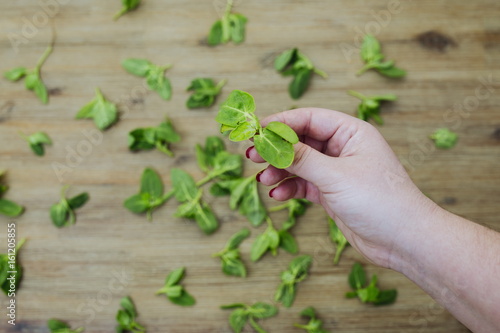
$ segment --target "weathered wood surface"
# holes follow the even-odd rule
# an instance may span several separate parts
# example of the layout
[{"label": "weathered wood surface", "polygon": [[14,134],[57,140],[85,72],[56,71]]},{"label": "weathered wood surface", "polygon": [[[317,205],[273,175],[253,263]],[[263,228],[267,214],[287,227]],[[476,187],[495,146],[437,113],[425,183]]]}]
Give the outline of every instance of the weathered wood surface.
[{"label": "weathered wood surface", "polygon": [[[252,239],[243,243],[243,257],[249,268],[249,277],[243,280],[222,275],[219,262],[208,255],[220,249],[230,235],[249,223],[228,208],[226,198],[209,199],[222,222],[220,230],[207,238],[194,224],[172,217],[176,206],[172,201],[155,213],[151,224],[144,217],[131,214],[122,207],[123,199],[136,192],[143,167],[151,166],[158,170],[169,187],[169,167],[180,166],[198,179],[202,176],[195,163],[193,145],[218,132],[213,119],[218,108],[190,112],[183,107],[188,95],[184,90],[193,77],[228,78],[221,100],[234,88],[254,93],[261,116],[297,106],[330,107],[353,115],[358,100],[345,95],[350,88],[366,93],[396,93],[400,101],[384,108],[385,125],[379,128],[403,162],[420,188],[447,209],[500,231],[500,95],[500,3],[495,0],[459,1],[401,1],[400,11],[381,26],[371,13],[387,9],[390,1],[238,1],[235,9],[249,17],[246,43],[238,46],[231,45],[209,48],[203,42],[218,13],[219,1],[169,1],[147,0],[140,9],[114,22],[110,18],[120,7],[119,1],[81,1],[60,5],[53,20],[57,33],[55,49],[43,68],[43,79],[52,91],[50,105],[44,106],[21,84],[0,80],[0,167],[8,169],[9,198],[27,206],[25,214],[16,219],[19,236],[29,238],[22,254],[25,276],[18,298],[18,326],[7,326],[3,296],[0,332],[46,332],[45,321],[52,317],[68,320],[74,326],[85,326],[88,332],[112,332],[119,299],[131,294],[149,332],[230,332],[227,322],[228,312],[217,309],[221,303],[271,301],[281,272],[291,259],[291,255],[267,256],[257,264],[249,264],[250,241],[263,229],[253,230]],[[347,274],[354,261],[367,262],[350,247],[337,267],[332,266],[333,248],[328,238],[325,214],[320,207],[312,207],[294,230],[302,252],[315,256],[310,278],[300,285],[296,302],[291,309],[281,308],[279,316],[263,323],[270,332],[300,332],[292,324],[300,321],[298,314],[305,306],[314,305],[332,332],[464,332],[468,331],[409,280],[397,273],[367,265],[368,274],[379,274],[382,287],[399,289],[399,299],[393,306],[374,308],[342,297],[348,289]],[[49,24],[43,27],[15,52],[7,37],[9,33],[21,34],[24,22],[43,10],[36,0],[1,2],[1,72],[20,65],[33,66],[51,38]],[[118,102],[123,114],[119,123],[104,133],[100,143],[90,145],[92,150],[59,181],[52,167],[53,162],[66,163],[68,149],[86,148],[84,132],[94,129],[93,122],[74,120],[76,110],[92,98],[97,85],[109,99]],[[352,44],[364,27],[376,29],[387,55],[410,73],[402,82],[385,79],[372,72],[358,78],[354,74],[361,64],[357,53],[348,62],[339,45]],[[314,78],[310,90],[297,102],[290,100],[286,90],[289,78],[282,78],[272,70],[272,57],[287,47],[299,46],[318,66],[330,75],[329,79]],[[129,153],[126,144],[127,132],[136,127],[157,125],[168,114],[184,139],[173,147],[177,157],[169,158],[158,152]],[[142,80],[123,72],[119,62],[126,57],[145,57],[158,64],[174,63],[168,74],[174,86],[173,100],[167,102],[142,89]],[[52,226],[47,212],[58,199],[61,184],[72,184],[71,194],[88,191],[92,200],[78,212],[77,225],[60,230]],[[188,309],[175,306],[155,293],[171,268],[187,266],[186,288],[197,298],[197,306]],[[461,139],[454,150],[425,152],[429,145],[426,136],[438,127],[455,125]],[[17,132],[30,132],[45,130],[55,142],[42,159],[34,156]],[[440,43],[418,42],[417,35],[435,30],[455,41],[440,52]],[[474,106],[474,92],[490,74],[493,80],[486,97]],[[6,218],[1,217],[0,242],[3,253],[6,237]],[[452,113],[456,103],[472,103],[468,113]],[[247,164],[247,175],[257,172],[260,166]],[[242,153],[247,144],[233,145],[229,149]],[[103,304],[92,310],[89,303],[98,297]],[[116,284],[116,274],[128,278]]]}]

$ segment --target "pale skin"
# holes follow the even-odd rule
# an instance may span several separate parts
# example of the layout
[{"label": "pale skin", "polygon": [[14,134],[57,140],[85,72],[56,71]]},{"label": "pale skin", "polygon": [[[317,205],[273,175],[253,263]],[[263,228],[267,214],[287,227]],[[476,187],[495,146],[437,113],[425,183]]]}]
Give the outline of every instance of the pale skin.
[{"label": "pale skin", "polygon": [[[274,187],[269,194],[279,202],[293,198],[304,198],[321,205],[336,222],[352,246],[373,263],[402,273],[422,288],[473,332],[500,332],[500,233],[455,215],[441,208],[423,194],[412,181],[390,147],[380,133],[370,124],[340,112],[324,109],[307,108],[287,111],[270,116],[262,121],[263,126],[272,121],[280,121],[293,128],[302,140],[295,147],[295,160],[289,168],[282,170],[269,166],[259,175],[259,182]],[[259,163],[264,162],[253,147],[248,149],[247,156],[253,161]]]}]

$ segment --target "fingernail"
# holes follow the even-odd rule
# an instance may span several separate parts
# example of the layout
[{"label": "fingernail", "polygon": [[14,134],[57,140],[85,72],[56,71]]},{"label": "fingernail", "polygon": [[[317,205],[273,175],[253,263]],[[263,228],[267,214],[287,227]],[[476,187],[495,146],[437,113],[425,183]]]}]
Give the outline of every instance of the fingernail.
[{"label": "fingernail", "polygon": [[247,159],[251,158],[250,157],[250,152],[252,148],[253,150],[254,146],[252,146],[248,148],[245,153]]},{"label": "fingernail", "polygon": [[260,171],[259,173],[257,173],[256,177],[256,181],[259,182],[260,182],[260,180],[261,174],[265,171],[264,170]]},{"label": "fingernail", "polygon": [[269,197],[273,198],[273,194],[276,189],[277,188],[273,188],[273,189],[269,191]]}]

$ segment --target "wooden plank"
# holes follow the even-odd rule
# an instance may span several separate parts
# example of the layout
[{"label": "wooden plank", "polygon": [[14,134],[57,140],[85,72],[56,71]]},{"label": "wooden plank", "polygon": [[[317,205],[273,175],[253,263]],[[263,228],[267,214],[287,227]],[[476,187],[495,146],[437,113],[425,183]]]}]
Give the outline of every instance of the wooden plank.
[{"label": "wooden plank", "polygon": [[[192,0],[146,1],[140,9],[114,22],[110,19],[119,7],[119,1],[80,0],[61,5],[54,18],[57,35],[55,50],[43,68],[43,78],[52,92],[49,106],[44,106],[20,83],[0,82],[0,167],[8,169],[9,197],[28,207],[25,214],[16,220],[19,235],[30,238],[21,254],[26,274],[18,299],[18,325],[15,330],[2,319],[0,330],[10,332],[42,332],[48,317],[67,319],[74,326],[85,326],[88,332],[111,332],[120,297],[131,294],[139,310],[139,320],[152,332],[231,332],[226,319],[229,313],[218,308],[221,303],[271,301],[282,271],[292,257],[285,252],[250,265],[249,253],[252,239],[263,229],[253,230],[251,239],[242,244],[243,257],[249,268],[248,279],[230,278],[221,274],[219,262],[207,255],[219,250],[230,235],[249,223],[227,207],[227,198],[208,198],[222,222],[220,230],[210,237],[203,235],[193,223],[172,217],[176,204],[170,203],[155,212],[153,224],[121,207],[124,198],[136,192],[143,167],[152,166],[161,174],[168,188],[170,167],[181,167],[198,179],[203,176],[194,163],[194,145],[217,133],[216,108],[189,112],[184,105],[189,93],[184,91],[191,79],[202,76],[229,80],[219,102],[233,89],[247,90],[255,96],[261,117],[295,106],[313,106],[334,109],[353,114],[358,101],[345,93],[349,88],[369,94],[392,92],[400,96],[397,102],[384,108],[385,125],[379,128],[408,169],[418,186],[435,201],[454,212],[500,231],[500,192],[500,117],[498,112],[500,81],[500,4],[494,0],[468,2],[423,0],[417,2],[401,1],[401,10],[376,30],[388,57],[410,73],[406,79],[395,82],[369,72],[359,78],[353,74],[362,66],[357,54],[346,58],[340,45],[353,44],[360,31],[376,28],[374,13],[386,10],[390,1],[324,1],[274,0],[238,1],[235,9],[249,17],[247,40],[244,44],[208,48],[204,41],[222,0],[202,2]],[[315,256],[310,278],[300,285],[296,302],[291,309],[280,309],[279,317],[264,321],[264,327],[271,332],[299,332],[292,325],[300,320],[298,314],[305,306],[314,305],[325,322],[325,328],[337,332],[464,332],[468,331],[415,285],[400,274],[370,265],[350,247],[337,268],[331,265],[334,250],[328,238],[326,216],[321,207],[312,207],[294,230],[302,252]],[[21,32],[24,18],[29,21],[42,10],[36,0],[21,0],[1,3],[0,40],[1,72],[16,66],[33,66],[51,38],[48,24],[14,52],[7,35]],[[281,77],[272,69],[273,57],[284,49],[299,46],[330,79],[314,78],[310,90],[298,101],[290,100],[286,88],[290,79]],[[424,158],[418,161],[418,152],[430,145],[426,138],[437,127],[451,126],[443,116],[457,104],[465,102],[490,74],[493,78],[492,93],[457,123],[460,142],[454,150],[424,152]],[[347,275],[354,261],[365,262],[369,274],[378,274],[383,288],[397,288],[400,294],[396,305],[374,308],[343,297],[348,288]],[[168,158],[158,152],[129,153],[126,144],[127,133],[134,128],[158,124],[168,114],[184,139],[173,146],[176,158]],[[92,98],[97,85],[109,99],[117,102],[122,113],[120,122],[90,146],[84,132],[94,130],[93,122],[73,120],[78,109]],[[121,70],[120,61],[128,57],[145,57],[158,64],[175,64],[167,73],[173,84],[174,97],[169,103],[143,88],[143,81]],[[60,230],[52,227],[48,214],[49,207],[57,201],[61,184],[72,184],[71,193],[89,192],[92,200],[78,212],[77,225]],[[176,307],[155,293],[171,269],[187,265],[186,286],[199,302],[191,309]],[[40,129],[48,132],[54,141],[43,159],[34,156],[17,132],[30,133]],[[442,52],[423,47],[416,37],[428,31],[439,31],[456,43]],[[92,149],[59,180],[52,166],[54,162],[66,164],[69,150]],[[228,144],[230,151],[242,153],[248,144]],[[261,166],[247,163],[246,175],[256,173]],[[0,245],[4,248],[7,228],[0,228]],[[101,302],[92,310],[91,302],[98,297]],[[118,280],[117,290],[111,292],[110,285]]]}]

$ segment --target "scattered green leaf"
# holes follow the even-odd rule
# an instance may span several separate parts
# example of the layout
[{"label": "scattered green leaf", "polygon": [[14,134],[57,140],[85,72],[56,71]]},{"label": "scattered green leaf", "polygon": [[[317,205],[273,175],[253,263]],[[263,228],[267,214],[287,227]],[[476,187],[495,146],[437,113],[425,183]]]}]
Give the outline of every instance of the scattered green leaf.
[{"label": "scattered green leaf", "polygon": [[116,327],[116,333],[124,333],[128,332],[133,333],[145,333],[146,331],[145,327],[138,323],[136,319],[138,315],[134,304],[132,300],[129,296],[121,298],[120,303],[121,309],[119,309],[116,316],[116,320],[118,324]]},{"label": "scattered green leaf", "polygon": [[180,135],[175,130],[171,122],[168,118],[157,127],[142,128],[138,128],[132,131],[128,135],[128,143],[129,149],[133,151],[144,150],[150,150],[155,148],[171,157],[174,156],[173,152],[170,150],[169,145],[180,141]]},{"label": "scattered green leaf", "polygon": [[10,217],[16,217],[22,214],[24,210],[24,208],[16,203],[6,199],[1,198],[2,195],[8,190],[8,186],[4,184],[1,183],[3,177],[5,173],[5,171],[4,170],[0,170],[0,214]]},{"label": "scattered green leaf", "polygon": [[367,97],[355,91],[349,91],[348,93],[352,96],[359,98],[361,102],[358,107],[357,116],[360,120],[361,119],[368,122],[371,117],[378,125],[383,125],[383,120],[380,115],[381,103],[385,101],[394,101],[398,98],[394,95],[388,94],[389,95],[371,96]]},{"label": "scattered green leaf", "polygon": [[164,193],[163,183],[160,176],[152,168],[147,168],[142,172],[140,190],[138,194],[133,195],[124,201],[124,207],[125,207],[132,212],[138,214],[146,212],[148,220],[152,221],[152,212],[165,203],[173,195],[172,191],[165,194]]},{"label": "scattered green leaf", "polygon": [[227,4],[223,15],[221,19],[216,21],[212,26],[208,36],[208,43],[210,46],[214,46],[232,41],[236,44],[242,43],[245,38],[245,30],[247,19],[246,17],[240,14],[235,13],[231,13],[233,5],[233,0],[227,0]]},{"label": "scattered green leaf", "polygon": [[165,71],[172,67],[172,65],[158,66],[145,59],[128,58],[122,62],[122,67],[129,73],[137,76],[146,78],[146,82],[150,90],[155,91],[165,100],[170,100],[172,94],[172,90],[170,81],[165,75]]},{"label": "scattered green leaf", "polygon": [[90,118],[94,120],[94,122],[98,129],[103,130],[108,128],[115,123],[118,119],[118,114],[116,105],[106,100],[99,89],[100,88],[96,88],[96,97],[90,102],[80,109],[76,116],[76,119],[86,119]]},{"label": "scattered green leaf", "polygon": [[340,257],[345,248],[349,244],[347,240],[340,229],[339,229],[334,220],[329,217],[328,219],[329,225],[329,227],[330,237],[333,243],[337,245],[335,256],[333,262],[334,265],[337,265],[340,259]]},{"label": "scattered green leaf", "polygon": [[230,208],[234,210],[238,209],[239,213],[247,217],[251,224],[255,227],[260,226],[267,216],[267,212],[259,194],[257,183],[255,176],[250,176],[250,177],[227,180],[223,180],[216,183],[211,187],[210,192],[214,195],[218,196],[223,195],[230,195]]},{"label": "scattered green leaf", "polygon": [[206,173],[206,176],[201,181],[197,182],[202,185],[216,178],[222,180],[235,179],[241,177],[243,170],[243,161],[241,155],[231,154],[226,151],[224,143],[219,137],[214,136],[206,137],[205,148],[198,144],[195,146],[197,161],[200,169]]},{"label": "scattered green leaf", "polygon": [[215,102],[216,97],[220,94],[222,88],[225,84],[227,80],[223,80],[216,84],[211,78],[198,78],[193,80],[187,90],[193,92],[189,98],[186,103],[187,108],[191,109],[198,108],[208,107],[212,106]]},{"label": "scattered green leaf", "polygon": [[429,136],[434,142],[436,147],[442,149],[449,149],[453,147],[454,147],[458,140],[458,136],[457,133],[453,132],[450,130],[446,128],[441,128],[437,130],[433,133],[433,134]]},{"label": "scattered green leaf", "polygon": [[239,246],[243,240],[247,238],[250,234],[249,229],[245,228],[238,232],[231,236],[231,237],[226,244],[223,250],[213,255],[213,257],[219,257],[221,261],[222,265],[222,269],[225,274],[235,276],[246,277],[246,269],[244,264],[240,257]]},{"label": "scattered green leaf", "polygon": [[202,200],[202,191],[195,182],[191,176],[181,169],[173,168],[171,171],[171,176],[173,188],[173,192],[176,198],[182,205],[179,206],[175,214],[176,217],[183,217],[195,220],[202,231],[207,234],[213,233],[219,226],[217,219],[209,205]]},{"label": "scattered green leaf", "polygon": [[17,81],[24,77],[25,79],[25,85],[26,89],[33,91],[37,97],[41,100],[43,104],[47,104],[49,99],[47,90],[45,85],[42,80],[41,75],[41,68],[44,63],[53,50],[53,46],[49,46],[45,51],[42,56],[37,63],[35,68],[30,70],[24,67],[18,67],[8,71],[3,74],[5,78],[11,81]]},{"label": "scattered green leaf", "polygon": [[254,112],[255,110],[255,103],[253,97],[248,93],[235,89],[221,106],[216,119],[221,125],[221,132],[230,131],[229,138],[232,141],[241,141],[253,138],[256,150],[267,162],[276,167],[282,169],[289,167],[292,163],[294,158],[294,153],[293,144],[298,142],[298,138],[292,129],[285,124],[279,125],[273,122],[270,128],[263,128]]},{"label": "scattered green leaf", "polygon": [[361,48],[361,58],[366,64],[362,69],[358,71],[357,75],[361,75],[368,70],[373,69],[377,71],[381,74],[388,77],[393,78],[400,78],[406,76],[406,71],[403,70],[396,67],[394,61],[384,61],[385,56],[381,53],[381,46],[378,40],[372,35],[367,34],[369,35],[365,35]]},{"label": "scattered green leaf", "polygon": [[71,329],[71,327],[66,322],[55,319],[50,319],[47,321],[47,325],[51,333],[80,333],[84,331],[84,328]]},{"label": "scattered green leaf", "polygon": [[117,20],[123,15],[129,12],[134,10],[140,5],[141,1],[142,0],[122,0],[122,9],[114,15],[113,20]]},{"label": "scattered green leaf", "polygon": [[397,291],[394,289],[382,291],[377,287],[377,276],[373,275],[368,286],[366,273],[363,268],[359,263],[355,263],[353,266],[349,275],[348,281],[350,286],[353,290],[353,292],[346,292],[346,298],[359,298],[362,303],[371,303],[375,305],[385,305],[394,303],[397,297]]},{"label": "scattered green leaf", "polygon": [[278,311],[277,307],[266,303],[258,302],[250,306],[241,303],[226,305],[221,306],[221,309],[234,309],[229,317],[229,322],[233,332],[237,333],[241,333],[246,324],[249,323],[252,328],[256,331],[260,333],[267,333],[257,322],[258,320],[263,319],[269,318],[277,315]]},{"label": "scattered green leaf", "polygon": [[51,145],[52,143],[51,139],[50,138],[46,133],[39,131],[29,136],[23,135],[25,134],[20,133],[21,137],[27,141],[29,143],[30,147],[34,153],[38,156],[43,156],[45,151],[44,150],[44,144]]},{"label": "scattered green leaf", "polygon": [[16,244],[15,251],[11,251],[14,249],[9,248],[9,252],[4,254],[0,254],[0,285],[2,290],[7,296],[11,297],[15,297],[16,293],[19,288],[20,283],[23,275],[23,268],[18,258],[19,252],[26,240],[23,238]]},{"label": "scattered green leaf", "polygon": [[64,196],[69,186],[64,186],[61,191],[61,197],[59,202],[51,206],[50,213],[51,218],[53,223],[56,227],[60,228],[72,225],[76,222],[76,215],[74,211],[79,208],[83,206],[89,199],[89,195],[85,192],[78,195],[72,198],[68,199]]},{"label": "scattered green leaf", "polygon": [[281,282],[275,295],[275,301],[280,302],[286,307],[291,307],[295,298],[296,288],[296,284],[302,281],[307,277],[307,273],[312,262],[312,257],[308,255],[304,255],[295,258],[292,260],[287,271],[282,272],[281,277],[282,282]]},{"label": "scattered green leaf", "polygon": [[299,99],[305,92],[308,89],[311,77],[315,73],[326,79],[328,75],[315,67],[310,59],[296,48],[293,48],[282,52],[275,60],[274,66],[276,70],[285,76],[291,75],[294,77],[289,86],[289,94],[294,99]]},{"label": "scattered green leaf", "polygon": [[322,328],[323,322],[319,319],[317,318],[315,309],[312,307],[308,307],[301,312],[301,316],[309,318],[309,321],[307,325],[298,324],[294,324],[295,327],[301,328],[307,331],[307,333],[327,333],[329,332],[323,329]]},{"label": "scattered green leaf", "polygon": [[165,294],[172,303],[182,306],[193,306],[196,302],[193,296],[192,296],[186,291],[184,287],[180,285],[180,281],[183,279],[185,272],[185,268],[183,267],[175,270],[170,273],[166,278],[164,287],[157,291],[156,294]]}]

